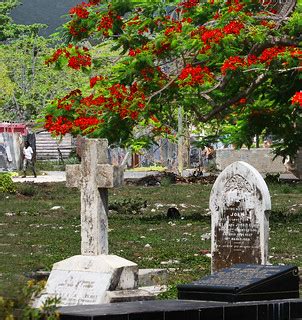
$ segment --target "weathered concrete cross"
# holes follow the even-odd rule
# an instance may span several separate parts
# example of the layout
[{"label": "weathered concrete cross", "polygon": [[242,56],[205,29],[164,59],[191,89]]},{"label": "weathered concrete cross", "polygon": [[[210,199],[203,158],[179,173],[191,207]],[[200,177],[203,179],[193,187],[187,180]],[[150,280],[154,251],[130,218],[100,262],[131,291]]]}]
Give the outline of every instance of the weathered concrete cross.
[{"label": "weathered concrete cross", "polygon": [[81,164],[77,165],[70,165],[66,166],[66,183],[67,187],[78,187],[81,191],[81,255],[95,255],[108,254],[108,189],[122,184],[123,180],[123,171],[122,167],[110,165],[108,159],[108,141],[105,139],[84,139],[81,157]]}]

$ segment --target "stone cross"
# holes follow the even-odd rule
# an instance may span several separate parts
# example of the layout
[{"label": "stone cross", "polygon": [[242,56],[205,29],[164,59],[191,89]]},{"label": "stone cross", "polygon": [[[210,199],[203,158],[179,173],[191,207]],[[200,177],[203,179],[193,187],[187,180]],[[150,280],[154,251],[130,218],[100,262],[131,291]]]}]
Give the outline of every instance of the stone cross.
[{"label": "stone cross", "polygon": [[213,186],[210,197],[212,240],[211,250],[212,256],[212,271],[216,271],[239,263],[258,264],[266,264],[268,260],[269,214],[271,209],[271,202],[269,192],[266,183],[258,171],[249,164],[242,161],[236,161],[230,165],[220,173]]},{"label": "stone cross", "polygon": [[122,184],[123,180],[123,171],[122,167],[110,165],[108,158],[108,141],[105,139],[83,139],[81,157],[81,164],[77,165],[70,165],[66,166],[66,183],[67,187],[76,187],[80,188],[81,194],[81,255],[97,255],[108,254],[108,189]]}]

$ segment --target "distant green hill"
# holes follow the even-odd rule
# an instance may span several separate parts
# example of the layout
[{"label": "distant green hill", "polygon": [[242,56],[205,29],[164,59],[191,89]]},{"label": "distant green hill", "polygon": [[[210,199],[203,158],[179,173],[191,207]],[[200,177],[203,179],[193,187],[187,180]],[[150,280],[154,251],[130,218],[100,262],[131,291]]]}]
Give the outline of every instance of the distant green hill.
[{"label": "distant green hill", "polygon": [[46,30],[43,31],[43,35],[46,36],[54,32],[56,28],[66,21],[62,16],[68,14],[70,8],[83,1],[80,0],[21,0],[23,4],[15,8],[12,12],[12,16],[15,22],[21,24],[26,24],[41,23],[45,24],[49,26]]}]

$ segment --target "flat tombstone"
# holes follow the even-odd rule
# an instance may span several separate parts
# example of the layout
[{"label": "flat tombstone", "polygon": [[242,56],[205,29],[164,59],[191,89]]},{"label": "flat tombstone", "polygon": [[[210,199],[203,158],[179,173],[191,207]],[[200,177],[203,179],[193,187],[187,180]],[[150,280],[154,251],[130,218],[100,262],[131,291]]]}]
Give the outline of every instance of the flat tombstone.
[{"label": "flat tombstone", "polygon": [[235,302],[242,301],[271,300],[280,299],[290,299],[299,297],[299,272],[297,267],[293,266],[276,266],[266,265],[244,264],[238,264],[228,268],[222,269],[216,272],[190,284],[177,285],[179,299],[194,300],[217,301]]},{"label": "flat tombstone", "polygon": [[268,240],[269,226],[268,217],[271,207],[270,195],[266,184],[259,172],[252,166],[242,161],[237,161],[228,166],[217,178],[212,189],[210,197],[210,206],[212,221],[212,241],[211,245],[212,261],[212,272],[240,263],[259,264],[266,264],[268,255]]}]

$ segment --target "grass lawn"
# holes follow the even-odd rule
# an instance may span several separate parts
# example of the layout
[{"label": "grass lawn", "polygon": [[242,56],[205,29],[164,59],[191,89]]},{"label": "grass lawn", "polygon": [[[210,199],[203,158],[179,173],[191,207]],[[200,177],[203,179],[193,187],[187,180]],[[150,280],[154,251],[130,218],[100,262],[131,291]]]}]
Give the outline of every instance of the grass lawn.
[{"label": "grass lawn", "polygon": [[[175,285],[195,280],[210,272],[210,259],[205,254],[210,248],[210,240],[203,240],[202,236],[210,232],[210,217],[208,209],[209,195],[212,185],[191,184],[187,185],[173,184],[167,186],[145,187],[126,186],[111,190],[109,202],[113,204],[120,204],[124,211],[118,214],[113,212],[109,215],[109,231],[110,252],[136,262],[140,268],[170,268],[169,279],[170,290],[165,296],[176,298]],[[80,212],[79,190],[66,188],[63,183],[36,185],[28,183],[17,185],[18,193],[14,195],[0,193],[0,296],[15,297],[27,281],[26,274],[39,269],[50,270],[53,263],[80,253]],[[270,220],[270,239],[269,246],[270,262],[296,265],[302,268],[302,184],[273,184],[268,186],[272,197],[272,212]],[[182,215],[182,219],[173,221],[165,218],[167,208],[177,205]],[[148,206],[138,213],[137,208],[146,200]],[[54,210],[55,205],[61,207]]]}]

